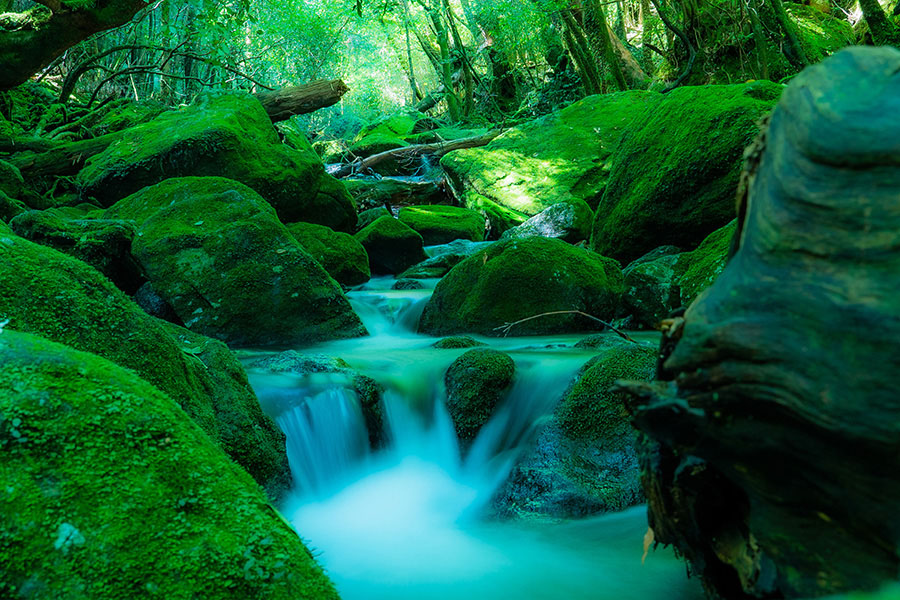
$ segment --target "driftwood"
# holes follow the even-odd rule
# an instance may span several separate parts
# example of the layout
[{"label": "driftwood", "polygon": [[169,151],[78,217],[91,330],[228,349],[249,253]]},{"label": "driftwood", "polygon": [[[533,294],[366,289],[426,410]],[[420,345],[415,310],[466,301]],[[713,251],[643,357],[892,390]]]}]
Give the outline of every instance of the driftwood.
[{"label": "driftwood", "polygon": [[894,386],[900,363],[897,343],[900,333],[900,165],[900,53],[896,49],[859,47],[845,50],[800,74],[789,86],[773,114],[762,154],[748,154],[748,202],[729,263],[716,282],[670,325],[662,346],[657,384],[619,384],[632,395],[628,401],[635,425],[649,437],[643,461],[643,483],[648,498],[650,524],[656,542],[675,545],[702,578],[711,597],[728,599],[813,597],[873,586],[896,577],[900,563],[900,396]]},{"label": "driftwood", "polygon": [[306,114],[336,104],[349,89],[342,80],[319,80],[297,86],[288,87],[277,90],[260,92],[255,95],[262,105],[273,122],[283,121],[295,115]]},{"label": "driftwood", "polygon": [[408,159],[425,155],[440,157],[454,150],[484,146],[488,144],[500,134],[501,130],[493,130],[485,134],[457,140],[424,144],[412,145],[383,152],[364,158],[357,159],[331,172],[335,177],[342,178],[357,173],[362,173],[383,162],[393,159]]}]

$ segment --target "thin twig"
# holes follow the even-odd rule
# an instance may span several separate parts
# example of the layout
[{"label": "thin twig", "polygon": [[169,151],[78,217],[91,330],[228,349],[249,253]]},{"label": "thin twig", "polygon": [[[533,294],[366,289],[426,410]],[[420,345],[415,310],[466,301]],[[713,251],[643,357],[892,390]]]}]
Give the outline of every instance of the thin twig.
[{"label": "thin twig", "polygon": [[593,320],[603,325],[627,341],[638,344],[638,342],[608,322],[586,313],[578,310],[561,310],[542,313],[528,317],[494,328],[495,331],[503,331],[503,337],[508,337],[511,330],[515,326],[528,321],[543,317],[564,314],[577,314]]}]

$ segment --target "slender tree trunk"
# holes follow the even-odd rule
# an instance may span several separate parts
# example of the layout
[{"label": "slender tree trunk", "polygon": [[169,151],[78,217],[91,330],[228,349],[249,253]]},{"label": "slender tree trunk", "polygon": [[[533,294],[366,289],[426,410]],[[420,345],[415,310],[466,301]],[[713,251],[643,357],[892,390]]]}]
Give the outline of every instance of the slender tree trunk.
[{"label": "slender tree trunk", "polygon": [[406,47],[406,57],[408,65],[408,77],[411,90],[414,101],[417,102],[422,99],[422,95],[418,88],[415,73],[411,47],[410,20],[411,21],[408,0],[403,0],[404,16],[405,41]]},{"label": "slender tree trunk", "polygon": [[605,65],[611,73],[618,89],[622,91],[628,89],[628,85],[623,74],[619,60],[613,49],[608,23],[600,0],[584,0],[583,4],[584,14],[584,28],[591,45],[591,49],[599,68]]},{"label": "slender tree trunk", "polygon": [[649,0],[641,0],[640,6],[641,10],[640,14],[642,34],[642,44],[641,67],[646,74],[652,74],[654,69],[651,53],[646,44],[652,43],[652,27],[650,3]]},{"label": "slender tree trunk", "polygon": [[763,79],[769,79],[769,74],[768,65],[769,59],[767,45],[767,39],[764,33],[758,11],[758,4],[753,0],[748,0],[747,5],[747,10],[751,24],[755,46],[755,54],[758,64],[757,77]]},{"label": "slender tree trunk", "polygon": [[[789,45],[790,51],[793,56],[789,58],[800,66],[804,67],[809,65],[809,61],[800,43],[797,31],[794,24],[790,19],[781,0],[768,0],[771,9],[772,9]],[[877,6],[877,0],[872,0],[874,1]],[[861,0],[861,3],[868,0]]]},{"label": "slender tree trunk", "polygon": [[879,0],[859,0],[859,4],[875,45],[896,45],[900,44],[900,37],[896,27],[886,16],[878,1]]}]

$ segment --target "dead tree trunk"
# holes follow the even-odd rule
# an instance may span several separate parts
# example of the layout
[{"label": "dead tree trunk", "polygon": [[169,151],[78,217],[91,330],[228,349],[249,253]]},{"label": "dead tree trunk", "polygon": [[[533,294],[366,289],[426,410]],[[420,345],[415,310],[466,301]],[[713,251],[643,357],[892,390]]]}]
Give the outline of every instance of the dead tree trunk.
[{"label": "dead tree trunk", "polygon": [[305,84],[272,91],[259,92],[255,96],[261,103],[273,122],[283,121],[295,115],[310,113],[336,104],[349,89],[342,80],[319,80]]},{"label": "dead tree trunk", "polygon": [[117,132],[95,138],[60,145],[45,152],[22,152],[5,159],[21,171],[26,180],[50,176],[61,176],[77,174],[89,158],[107,149],[112,143],[121,138],[124,132]]}]

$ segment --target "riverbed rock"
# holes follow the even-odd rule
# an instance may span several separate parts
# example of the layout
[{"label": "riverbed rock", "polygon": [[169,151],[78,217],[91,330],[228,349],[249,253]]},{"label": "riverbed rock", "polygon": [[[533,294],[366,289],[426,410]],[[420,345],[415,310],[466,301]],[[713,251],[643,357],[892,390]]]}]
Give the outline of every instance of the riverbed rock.
[{"label": "riverbed rock", "polygon": [[511,385],[515,372],[515,362],[506,354],[497,350],[477,348],[465,352],[451,364],[445,375],[445,382],[447,393],[447,408],[458,437],[463,444],[471,443],[477,435],[481,428],[489,419]]},{"label": "riverbed rock", "polygon": [[624,135],[610,162],[609,180],[595,214],[591,243],[593,250],[625,262],[633,260],[660,245],[674,245],[688,250],[696,248],[709,233],[725,225],[735,217],[734,205],[744,150],[759,133],[758,121],[772,109],[784,86],[763,81],[748,84],[681,87],[669,93],[640,119],[635,120]]},{"label": "riverbed rock", "polygon": [[590,96],[560,111],[508,130],[485,147],[459,150],[447,154],[440,160],[456,196],[468,207],[483,212],[491,222],[492,239],[556,203],[575,199],[584,201],[591,207],[596,207],[609,179],[608,164],[623,133],[631,127],[631,122],[661,100],[662,96],[653,92],[633,91],[624,93]]},{"label": "riverbed rock", "polygon": [[7,329],[0,336],[0,448],[4,457],[0,467],[5,492],[0,497],[0,527],[4,559],[0,564],[0,596],[110,600],[149,594],[162,597],[336,599],[338,594],[288,523],[266,501],[255,482],[210,441],[173,400],[134,373],[95,355]]},{"label": "riverbed rock", "polygon": [[[38,245],[14,235],[9,231],[0,233],[0,306],[0,313],[10,329],[31,333],[104,358],[132,371],[178,403],[182,409],[209,437],[231,453],[232,458],[251,473],[260,484],[277,493],[283,479],[284,444],[279,432],[271,430],[271,422],[252,409],[252,399],[244,398],[241,410],[247,410],[237,417],[233,391],[222,383],[233,379],[239,387],[241,376],[233,362],[222,358],[223,348],[218,348],[216,361],[204,362],[205,354],[195,355],[171,336],[164,323],[149,316],[96,270],[77,260],[50,248]],[[249,443],[260,443],[260,449],[251,448],[233,436],[242,435],[229,424],[240,419],[255,435]]]},{"label": "riverbed rock", "polygon": [[508,518],[535,515],[558,518],[573,518],[605,512],[618,511],[643,501],[635,433],[631,426],[622,395],[609,391],[615,381],[621,378],[649,381],[655,374],[656,348],[624,341],[611,334],[603,334],[606,344],[594,344],[599,354],[584,367],[573,385],[564,394],[563,398],[531,449],[517,462],[506,483],[496,495],[492,504],[499,515]]},{"label": "riverbed rock", "polygon": [[[469,332],[495,336],[504,334],[498,329],[508,324],[554,311],[578,311],[606,320],[612,317],[623,291],[623,281],[620,267],[617,262],[585,249],[575,247],[560,240],[547,238],[527,238],[496,243],[458,264],[439,282],[432,297],[425,308],[419,326],[420,332],[435,336]],[[541,317],[522,322],[510,331],[515,335],[534,335],[588,331],[599,328],[595,321],[574,313]]]},{"label": "riverbed rock", "polygon": [[396,274],[400,273],[409,267],[426,259],[422,236],[405,224],[390,216],[384,216],[377,219],[365,228],[356,234],[356,238],[366,250],[368,254],[372,274]]},{"label": "riverbed rock", "polygon": [[326,174],[322,163],[312,150],[297,151],[281,143],[271,122],[259,102],[249,95],[222,94],[204,97],[198,104],[162,114],[148,123],[132,128],[105,151],[91,158],[77,178],[83,196],[93,198],[107,207],[147,186],[156,184],[168,178],[191,176],[212,176],[227,177],[249,186],[274,207],[283,222],[305,221],[325,225],[339,231],[352,232],[355,225],[356,210],[343,184]]},{"label": "riverbed rock", "polygon": [[127,294],[132,295],[145,281],[140,265],[132,258],[130,250],[135,234],[134,224],[121,220],[72,218],[64,211],[57,208],[41,211],[28,211],[20,214],[10,221],[10,226],[17,235],[43,245],[49,246],[85,262],[98,270]]},{"label": "riverbed rock", "polygon": [[133,221],[138,229],[132,252],[156,290],[171,306],[190,330],[233,344],[262,346],[354,337],[366,332],[338,285],[277,219],[274,210],[253,190],[237,182],[222,178],[174,178],[146,188],[121,201],[106,211],[106,217]]},{"label": "riverbed rock", "polygon": [[484,217],[479,213],[462,207],[438,205],[430,206],[419,205],[400,208],[398,216],[399,220],[420,234],[427,246],[446,244],[458,239],[480,242],[484,240],[485,226]]},{"label": "riverbed rock", "polygon": [[900,286],[900,210],[896,201],[900,182],[896,156],[900,155],[900,127],[893,115],[900,96],[900,53],[896,49],[859,47],[841,51],[793,79],[771,118],[764,142],[757,145],[747,164],[749,193],[739,201],[748,211],[738,225],[738,245],[724,270],[664,337],[658,384],[626,387],[634,393],[630,406],[636,426],[650,438],[641,462],[649,503],[649,523],[657,542],[675,545],[714,596],[738,599],[814,597],[876,587],[896,578],[900,555],[900,533],[896,516],[900,483],[894,475],[900,468],[900,405],[893,381],[900,364],[895,348],[900,329],[896,289]]},{"label": "riverbed rock", "polygon": [[368,256],[364,247],[351,235],[341,232],[336,232],[325,226],[308,223],[297,223],[287,225],[288,230],[306,251],[312,255],[336,281],[346,286],[359,285],[369,280],[371,276]]},{"label": "riverbed rock", "polygon": [[472,348],[480,346],[485,346],[486,344],[475,339],[469,336],[450,336],[437,341],[433,345],[434,348],[439,349],[461,349]]},{"label": "riverbed rock", "polygon": [[493,242],[471,242],[467,240],[458,239],[450,243],[437,247],[433,247],[428,250],[431,257],[409,268],[398,276],[402,278],[423,279],[430,279],[443,277],[454,267],[464,260],[489,246]]},{"label": "riverbed rock", "polygon": [[378,206],[378,207],[365,210],[359,213],[357,227],[357,231],[360,231],[378,219],[385,216],[392,217],[392,213],[387,209],[382,206]]},{"label": "riverbed rock", "polygon": [[579,199],[573,199],[556,203],[545,209],[522,224],[507,230],[501,236],[500,240],[529,237],[542,237],[557,238],[573,244],[590,239],[593,213],[587,203]]}]

